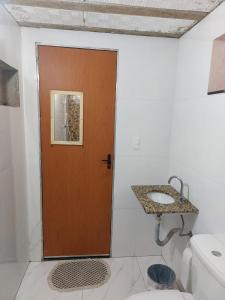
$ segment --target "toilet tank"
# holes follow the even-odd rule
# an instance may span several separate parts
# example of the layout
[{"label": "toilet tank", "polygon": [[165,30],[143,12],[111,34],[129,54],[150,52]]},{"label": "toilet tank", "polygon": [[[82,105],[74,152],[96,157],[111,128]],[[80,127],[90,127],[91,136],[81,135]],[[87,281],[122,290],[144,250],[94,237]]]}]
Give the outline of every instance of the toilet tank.
[{"label": "toilet tank", "polygon": [[192,255],[191,277],[192,287],[192,293],[195,300],[225,300],[225,235],[214,235],[200,234],[192,237],[191,241]]}]

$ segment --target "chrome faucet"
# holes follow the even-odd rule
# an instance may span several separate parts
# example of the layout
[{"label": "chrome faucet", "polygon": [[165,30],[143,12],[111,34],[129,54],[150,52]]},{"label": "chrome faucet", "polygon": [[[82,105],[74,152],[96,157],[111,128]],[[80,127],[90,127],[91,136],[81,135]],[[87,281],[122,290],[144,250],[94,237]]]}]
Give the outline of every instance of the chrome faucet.
[{"label": "chrome faucet", "polygon": [[168,181],[169,185],[170,183],[172,180],[172,179],[176,179],[180,182],[181,186],[180,191],[180,200],[181,202],[185,200],[185,198],[183,194],[183,190],[184,184],[182,180],[179,176],[171,176]]}]

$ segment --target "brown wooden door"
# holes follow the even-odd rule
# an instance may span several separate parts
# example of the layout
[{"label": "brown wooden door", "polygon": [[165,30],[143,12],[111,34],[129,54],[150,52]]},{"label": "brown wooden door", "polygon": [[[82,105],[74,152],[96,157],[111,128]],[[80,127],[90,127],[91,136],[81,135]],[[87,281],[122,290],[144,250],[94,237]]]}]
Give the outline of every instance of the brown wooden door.
[{"label": "brown wooden door", "polygon": [[[92,50],[47,46],[39,46],[40,105],[41,123],[42,177],[43,203],[43,225],[44,257],[61,256],[73,256],[110,255],[112,199],[112,181],[113,171],[101,160],[106,159],[108,154],[114,155],[114,131],[116,76],[117,55],[115,51]],[[50,90],[75,91],[82,91],[84,95],[83,104],[84,102],[83,121],[84,128],[83,137],[83,146],[65,145],[51,145],[50,126]]]}]

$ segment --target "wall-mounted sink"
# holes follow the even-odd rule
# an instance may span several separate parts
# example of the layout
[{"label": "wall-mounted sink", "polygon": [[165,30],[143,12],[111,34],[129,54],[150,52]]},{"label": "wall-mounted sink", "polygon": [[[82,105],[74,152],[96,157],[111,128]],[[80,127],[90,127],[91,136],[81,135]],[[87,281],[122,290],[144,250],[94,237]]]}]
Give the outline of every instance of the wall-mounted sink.
[{"label": "wall-mounted sink", "polygon": [[182,214],[191,213],[198,214],[198,210],[188,199],[184,198],[182,202],[180,199],[180,193],[174,189],[171,185],[137,185],[131,187],[136,196],[138,200],[144,209],[147,214],[154,214],[158,215],[175,213]]},{"label": "wall-mounted sink", "polygon": [[171,204],[175,202],[175,199],[169,195],[164,193],[158,192],[149,192],[151,193],[147,193],[147,197],[151,200],[157,203],[164,204]]},{"label": "wall-mounted sink", "polygon": [[[155,241],[157,245],[161,247],[167,244],[176,232],[181,237],[192,237],[192,232],[190,231],[184,234],[184,229],[185,225],[183,215],[189,213],[198,214],[198,209],[187,199],[183,195],[183,182],[180,178],[176,176],[172,176],[169,181],[174,178],[178,179],[182,183],[182,187],[180,193],[176,190],[170,185],[140,185],[132,186],[132,189],[141,205],[142,205],[144,209],[147,214],[153,214],[157,215],[156,218],[157,221],[155,233]],[[161,218],[163,214],[174,214],[172,213],[180,214],[181,222],[181,226],[171,229],[163,240],[160,239],[160,234]]]}]

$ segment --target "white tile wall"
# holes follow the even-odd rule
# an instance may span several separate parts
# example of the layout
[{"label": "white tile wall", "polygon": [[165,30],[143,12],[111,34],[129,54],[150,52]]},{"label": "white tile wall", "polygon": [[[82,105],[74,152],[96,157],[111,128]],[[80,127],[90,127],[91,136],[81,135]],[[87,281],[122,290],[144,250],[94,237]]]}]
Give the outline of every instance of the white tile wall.
[{"label": "white tile wall", "polygon": [[141,208],[141,206],[134,195],[131,189],[131,185],[140,184],[149,184],[150,181],[152,185],[153,184],[158,184],[166,182],[166,175],[168,164],[168,156],[153,155],[149,156],[134,156],[118,156],[116,162],[116,172],[114,190],[114,208]]},{"label": "white tile wall", "polygon": [[142,208],[136,209],[128,208],[130,209],[125,209],[114,209],[113,226],[113,236],[112,243],[113,255],[114,257],[127,256],[145,256],[150,254],[153,255],[157,255],[161,252],[161,248],[157,246],[154,241],[154,237],[155,231],[154,232],[155,224],[154,217],[150,215],[146,215]]},{"label": "white tile wall", "polygon": [[144,210],[142,208],[136,210],[136,222],[135,249],[135,256],[146,256],[150,254],[151,255],[157,255],[161,252],[161,248],[157,246],[157,245],[154,240],[155,238],[155,221],[154,216],[149,215],[145,214]]},{"label": "white tile wall", "polygon": [[10,135],[8,134],[9,130],[9,118],[8,109],[5,107],[1,106],[0,109],[0,136],[1,146],[0,165],[0,172],[1,172],[9,167],[8,166],[11,164],[11,160],[10,139]]},{"label": "white tile wall", "polygon": [[1,194],[0,209],[1,213],[0,224],[0,262],[12,261],[16,259],[16,241],[15,224],[14,197],[13,188],[12,190],[13,178],[12,169],[8,167],[0,172],[0,188]]},{"label": "white tile wall", "polygon": [[[171,148],[170,164],[169,173],[179,175],[190,185],[190,200],[201,210],[195,223],[195,218],[187,217],[186,220],[190,226],[194,225],[194,233],[225,233],[225,220],[224,216],[225,206],[223,187],[225,183],[225,94],[207,96],[208,82],[213,39],[214,39],[225,33],[225,2],[216,9],[216,10],[180,39],[179,43],[178,62],[176,80],[175,100],[173,114]],[[175,268],[178,273],[181,256],[186,243],[185,239],[173,239],[171,243],[163,249],[163,254],[167,262]],[[171,222],[165,219],[165,228],[171,227]],[[172,222],[179,222],[178,218]]]},{"label": "white tile wall", "polygon": [[[19,286],[27,265],[28,258],[27,209],[25,179],[26,181],[25,170],[25,163],[24,142],[23,135],[24,131],[23,124],[23,112],[21,108],[13,108],[4,106],[0,106],[0,299],[9,300],[13,299]],[[1,22],[0,31],[1,40],[0,55],[0,59],[12,66],[20,70],[20,52],[21,34],[20,29],[0,4],[0,18]]]},{"label": "white tile wall", "polygon": [[[119,102],[117,112],[117,128],[120,128],[117,132],[117,145],[116,149],[119,156],[126,156],[131,155],[139,157],[144,156],[158,155],[164,156],[168,155],[168,148],[170,136],[170,128],[171,114],[171,99],[154,99],[148,98],[144,99],[137,95],[135,102],[132,96],[129,98]],[[140,150],[133,149],[133,141],[135,137],[140,137]]]},{"label": "white tile wall", "polygon": [[[142,220],[140,207],[130,189],[131,184],[165,183],[168,167],[171,114],[171,103],[173,95],[177,47],[177,41],[173,39],[136,37],[107,34],[40,29],[34,29],[22,28],[23,83],[25,102],[26,148],[27,152],[29,199],[29,220],[30,254],[31,260],[41,260],[41,227],[40,172],[38,107],[36,63],[35,58],[35,42],[65,46],[119,49],[118,64],[117,97],[116,140],[116,156],[115,169],[113,226],[112,245],[112,255],[117,256],[157,254],[162,251],[155,246],[152,229],[155,221],[149,216]],[[133,149],[133,142],[136,138],[140,138],[140,150]],[[145,228],[146,223],[149,228]]]},{"label": "white tile wall", "polygon": [[113,212],[113,228],[112,249],[113,257],[128,256],[134,256],[135,254],[135,237],[134,233],[136,229],[136,209],[114,209]]}]

